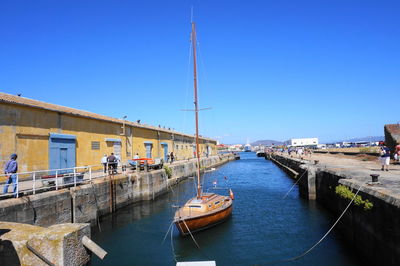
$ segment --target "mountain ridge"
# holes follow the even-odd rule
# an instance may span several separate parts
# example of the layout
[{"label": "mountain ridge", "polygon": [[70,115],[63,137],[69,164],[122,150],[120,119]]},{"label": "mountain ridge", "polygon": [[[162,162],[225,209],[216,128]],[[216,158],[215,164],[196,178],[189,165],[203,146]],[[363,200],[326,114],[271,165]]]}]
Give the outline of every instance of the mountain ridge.
[{"label": "mountain ridge", "polygon": [[272,146],[272,144],[277,145],[282,145],[283,143],[282,141],[270,140],[257,140],[257,141],[250,143],[252,146],[257,146],[261,145],[266,146]]}]

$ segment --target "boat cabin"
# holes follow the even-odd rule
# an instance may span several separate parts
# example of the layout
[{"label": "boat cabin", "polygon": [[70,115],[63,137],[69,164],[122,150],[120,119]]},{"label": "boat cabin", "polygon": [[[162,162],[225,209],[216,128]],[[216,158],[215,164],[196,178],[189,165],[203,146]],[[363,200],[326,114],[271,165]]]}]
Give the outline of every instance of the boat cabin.
[{"label": "boat cabin", "polygon": [[214,193],[204,193],[201,198],[201,199],[194,198],[187,203],[184,208],[185,210],[189,210],[191,212],[195,211],[200,212],[206,212],[211,211],[220,207],[224,203],[225,197]]}]

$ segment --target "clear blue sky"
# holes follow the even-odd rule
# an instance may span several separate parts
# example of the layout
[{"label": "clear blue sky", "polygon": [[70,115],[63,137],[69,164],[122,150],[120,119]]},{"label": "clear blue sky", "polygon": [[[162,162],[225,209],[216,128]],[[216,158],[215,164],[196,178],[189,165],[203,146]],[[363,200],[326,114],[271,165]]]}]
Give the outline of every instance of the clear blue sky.
[{"label": "clear blue sky", "polygon": [[53,1],[36,1],[1,0],[0,8],[0,91],[12,94],[21,93],[25,97],[85,110],[118,118],[127,115],[129,120],[170,127],[193,134],[193,115],[179,110],[192,107],[192,71],[188,72],[190,25],[190,9],[194,5],[194,18],[197,24],[199,46],[200,106],[214,108],[201,113],[200,130],[202,135],[219,138],[222,143],[241,143],[263,139],[284,140],[295,137],[318,137],[323,141],[378,135],[383,135],[384,123],[399,122],[400,71],[400,1],[336,0],[228,1],[89,1]]}]

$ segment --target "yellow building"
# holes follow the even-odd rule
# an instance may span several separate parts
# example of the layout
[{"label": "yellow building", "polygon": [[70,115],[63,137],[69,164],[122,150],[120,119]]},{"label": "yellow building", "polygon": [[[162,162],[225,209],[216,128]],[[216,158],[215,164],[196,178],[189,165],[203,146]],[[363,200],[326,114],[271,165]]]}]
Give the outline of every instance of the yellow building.
[{"label": "yellow building", "polygon": [[[101,158],[104,154],[110,155],[111,151],[120,158],[124,163],[138,153],[139,157],[158,158],[166,158],[168,153],[173,152],[176,159],[180,160],[194,157],[195,147],[195,140],[194,136],[159,127],[150,126],[79,110],[12,95],[0,93],[0,165],[4,164],[12,153],[18,153],[19,172],[49,169],[59,169],[80,166],[100,164]],[[216,140],[201,137],[200,142],[200,154],[203,156],[216,154]]]}]

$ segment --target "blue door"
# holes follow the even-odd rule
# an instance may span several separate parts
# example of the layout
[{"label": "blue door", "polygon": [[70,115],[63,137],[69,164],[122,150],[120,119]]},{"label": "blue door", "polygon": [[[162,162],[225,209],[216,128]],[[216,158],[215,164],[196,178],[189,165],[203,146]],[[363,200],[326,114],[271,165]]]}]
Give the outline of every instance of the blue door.
[{"label": "blue door", "polygon": [[168,144],[162,144],[164,153],[164,161],[167,162],[168,154]]},{"label": "blue door", "polygon": [[60,148],[60,167],[61,169],[68,168],[68,149],[66,148]]},{"label": "blue door", "polygon": [[146,158],[152,158],[152,144],[146,143],[145,142],[146,154]]},{"label": "blue door", "polygon": [[[51,133],[49,141],[49,169],[59,169],[72,168],[76,166],[76,137],[72,135],[59,134]],[[61,171],[62,172],[72,172],[72,169],[68,169],[70,170]]]}]

